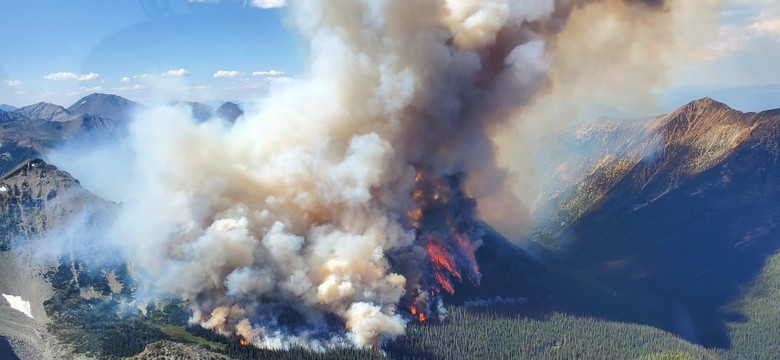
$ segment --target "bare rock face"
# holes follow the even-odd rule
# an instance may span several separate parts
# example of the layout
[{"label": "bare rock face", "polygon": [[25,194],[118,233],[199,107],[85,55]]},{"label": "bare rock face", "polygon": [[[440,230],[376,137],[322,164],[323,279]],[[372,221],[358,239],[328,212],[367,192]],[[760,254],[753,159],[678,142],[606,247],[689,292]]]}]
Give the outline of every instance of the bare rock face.
[{"label": "bare rock face", "polygon": [[224,355],[212,352],[194,345],[178,343],[169,341],[160,341],[149,345],[143,352],[131,358],[131,360],[227,360],[231,358]]},{"label": "bare rock face", "polygon": [[39,159],[31,159],[23,162],[15,168],[0,177],[0,250],[9,250],[15,241],[36,236],[50,229],[59,229],[72,222],[74,216],[84,217],[84,223],[94,223],[101,220],[117,206],[113,203],[102,199],[82,188],[76,179]]}]

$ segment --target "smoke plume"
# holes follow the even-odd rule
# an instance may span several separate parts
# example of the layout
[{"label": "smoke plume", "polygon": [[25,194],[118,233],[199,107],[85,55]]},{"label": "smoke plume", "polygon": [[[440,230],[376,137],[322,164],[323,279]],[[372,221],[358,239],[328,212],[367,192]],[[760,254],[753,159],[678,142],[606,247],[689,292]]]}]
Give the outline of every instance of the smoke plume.
[{"label": "smoke plume", "polygon": [[[290,22],[308,43],[309,65],[306,77],[276,88],[232,127],[217,120],[197,124],[184,108],[155,107],[144,110],[131,125],[129,142],[135,157],[130,179],[133,192],[127,196],[110,235],[159,294],[185,300],[193,310],[192,321],[263,347],[303,346],[318,349],[336,346],[373,346],[403,333],[407,321],[423,321],[441,315],[437,298],[441,292],[453,292],[458,281],[480,282],[480,275],[474,254],[484,234],[477,216],[482,211],[502,216],[495,222],[520,227],[527,225],[527,211],[508,186],[515,176],[497,165],[492,134],[508,125],[513,114],[547,84],[552,45],[572,12],[597,2],[581,0],[432,0],[410,1],[366,0],[332,1],[302,0],[288,2]],[[663,1],[625,1],[620,7],[657,17],[671,10]]]}]

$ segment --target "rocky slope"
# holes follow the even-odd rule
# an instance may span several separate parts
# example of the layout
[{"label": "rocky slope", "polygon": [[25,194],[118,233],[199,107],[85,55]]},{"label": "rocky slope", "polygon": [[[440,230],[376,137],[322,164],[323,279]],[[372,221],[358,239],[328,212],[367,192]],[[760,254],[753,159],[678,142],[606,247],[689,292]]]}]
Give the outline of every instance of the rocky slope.
[{"label": "rocky slope", "polygon": [[137,355],[130,358],[130,360],[229,360],[230,358],[224,355],[209,351],[194,345],[178,343],[170,341],[160,341],[147,346],[144,351]]},{"label": "rocky slope", "polygon": [[[16,355],[22,359],[61,359],[71,344],[61,345],[48,330],[51,322],[44,305],[45,301],[63,292],[74,293],[78,296],[89,295],[89,289],[86,285],[85,275],[78,264],[61,256],[82,247],[88,246],[91,240],[88,234],[110,219],[117,206],[94,195],[82,188],[76,179],[39,159],[31,159],[23,162],[13,169],[0,177],[0,293],[18,296],[30,303],[32,318],[9,308],[6,302],[0,300],[0,336],[6,337]],[[74,245],[70,250],[61,250],[51,253],[50,249],[68,245],[59,242],[69,238],[62,233],[75,234],[82,243]],[[58,284],[59,288],[52,288],[50,276],[64,266],[66,276]]]},{"label": "rocky slope", "polygon": [[7,250],[13,247],[13,243],[19,239],[27,239],[53,229],[62,229],[74,223],[74,217],[80,217],[84,223],[94,223],[114,209],[116,205],[97,197],[81,187],[76,179],[39,159],[26,160],[4,175],[0,176],[0,250]]}]

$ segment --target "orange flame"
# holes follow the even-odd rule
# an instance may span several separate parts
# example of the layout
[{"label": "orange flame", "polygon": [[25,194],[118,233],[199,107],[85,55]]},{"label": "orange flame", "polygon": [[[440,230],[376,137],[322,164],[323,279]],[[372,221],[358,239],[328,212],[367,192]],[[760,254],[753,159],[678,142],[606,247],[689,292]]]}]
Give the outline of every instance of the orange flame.
[{"label": "orange flame", "polygon": [[240,339],[239,340],[239,344],[242,346],[246,346],[248,345],[248,341],[242,338]]},{"label": "orange flame", "polygon": [[[463,282],[460,266],[465,266],[466,275],[473,284],[479,285],[479,271],[475,256],[475,250],[478,245],[473,243],[467,234],[460,231],[453,224],[456,220],[455,215],[446,210],[450,201],[455,197],[463,196],[463,193],[451,192],[451,184],[444,179],[434,178],[428,178],[427,173],[424,169],[417,168],[414,188],[411,194],[415,207],[407,212],[407,218],[412,229],[416,231],[419,241],[425,244],[430,263],[433,269],[431,276],[434,283],[425,290],[432,294],[444,291],[454,295],[455,288],[453,284],[453,279]],[[425,227],[429,225],[421,226],[422,221],[428,222],[433,231],[429,233]],[[426,220],[429,212],[436,212],[433,216]],[[418,308],[415,313],[421,313]]]},{"label": "orange flame", "polygon": [[423,311],[418,310],[416,306],[415,305],[411,305],[413,306],[410,306],[410,312],[411,314],[416,316],[418,321],[421,322],[425,322],[426,318],[426,317]]},{"label": "orange flame", "polygon": [[[452,231],[460,247],[464,250],[463,253],[466,254],[471,265],[473,273],[479,275],[479,270],[478,265],[475,257],[475,253],[474,246],[466,240],[464,236],[453,230]],[[472,282],[476,279],[472,279],[471,278]]]}]

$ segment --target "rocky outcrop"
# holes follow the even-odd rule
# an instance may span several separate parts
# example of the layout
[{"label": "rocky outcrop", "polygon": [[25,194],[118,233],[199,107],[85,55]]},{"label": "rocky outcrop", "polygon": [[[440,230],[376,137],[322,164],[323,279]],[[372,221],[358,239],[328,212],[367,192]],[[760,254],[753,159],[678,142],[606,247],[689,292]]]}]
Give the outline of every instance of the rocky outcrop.
[{"label": "rocky outcrop", "polygon": [[191,344],[185,344],[168,341],[160,341],[148,345],[143,352],[129,359],[132,360],[230,360],[227,356],[210,351]]},{"label": "rocky outcrop", "polygon": [[39,159],[31,159],[23,162],[13,169],[0,177],[0,250],[9,250],[15,241],[40,235],[50,229],[59,229],[72,224],[75,217],[81,217],[80,223],[95,223],[100,221],[115,209],[115,204],[97,197],[81,187],[78,181],[68,174]]}]

